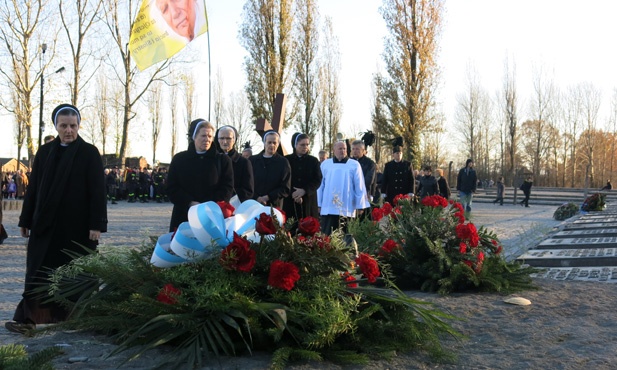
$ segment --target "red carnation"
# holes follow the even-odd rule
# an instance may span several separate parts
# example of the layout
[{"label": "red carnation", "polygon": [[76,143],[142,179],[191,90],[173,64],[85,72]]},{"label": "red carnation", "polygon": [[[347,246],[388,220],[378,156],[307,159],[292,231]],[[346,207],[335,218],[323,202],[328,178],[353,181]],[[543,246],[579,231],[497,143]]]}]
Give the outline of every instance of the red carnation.
[{"label": "red carnation", "polygon": [[477,257],[478,261],[481,262],[484,260],[485,256],[483,252],[481,251],[480,251]]},{"label": "red carnation", "polygon": [[400,247],[394,240],[390,239],[387,239],[383,244],[379,253],[379,254],[383,256],[391,253],[395,250],[400,248]]},{"label": "red carnation", "polygon": [[497,255],[501,253],[503,248],[502,247],[501,245],[497,247],[495,254],[497,254]]},{"label": "red carnation", "polygon": [[159,292],[156,298],[158,301],[167,304],[177,304],[177,296],[181,295],[181,291],[172,284],[166,284]]},{"label": "red carnation", "polygon": [[459,245],[459,251],[461,254],[465,254],[467,251],[467,244],[463,242],[462,241]]},{"label": "red carnation", "polygon": [[392,205],[388,202],[385,202],[381,208],[382,211],[384,216],[387,216],[391,214],[393,209]]},{"label": "red carnation", "polygon": [[288,291],[292,289],[297,281],[300,279],[299,270],[293,263],[276,260],[271,263],[269,275],[268,280],[268,285],[275,288],[279,288]]},{"label": "red carnation", "polygon": [[223,201],[218,201],[217,204],[221,209],[222,212],[224,216],[224,218],[228,218],[232,216],[233,216],[235,209],[230,203]]},{"label": "red carnation", "polygon": [[320,229],[320,225],[319,220],[318,220],[314,217],[309,216],[304,218],[300,219],[298,223],[298,231],[304,235],[311,236],[318,232]]},{"label": "red carnation", "polygon": [[223,268],[232,271],[250,272],[254,266],[256,261],[256,252],[250,248],[250,242],[234,232],[234,239],[222,252],[219,262]]},{"label": "red carnation", "polygon": [[356,281],[356,278],[348,272],[344,272],[346,273],[341,274],[341,276],[345,281],[350,282],[354,282],[352,283],[347,283],[347,287],[352,288],[357,288],[358,285]]},{"label": "red carnation", "polygon": [[255,230],[261,235],[268,235],[276,233],[276,228],[274,224],[273,218],[265,213],[261,213],[257,219],[256,217],[256,225]]},{"label": "red carnation", "polygon": [[371,213],[371,219],[376,222],[379,222],[384,216],[384,214],[381,208],[373,208],[372,212]]},{"label": "red carnation", "polygon": [[411,199],[409,195],[405,194],[399,194],[394,197],[393,202],[394,205],[397,205],[400,200],[409,200]]},{"label": "red carnation", "polygon": [[369,283],[374,283],[380,275],[379,267],[376,261],[371,256],[366,253],[360,253],[359,257],[355,261],[358,265],[363,274],[367,279]]}]

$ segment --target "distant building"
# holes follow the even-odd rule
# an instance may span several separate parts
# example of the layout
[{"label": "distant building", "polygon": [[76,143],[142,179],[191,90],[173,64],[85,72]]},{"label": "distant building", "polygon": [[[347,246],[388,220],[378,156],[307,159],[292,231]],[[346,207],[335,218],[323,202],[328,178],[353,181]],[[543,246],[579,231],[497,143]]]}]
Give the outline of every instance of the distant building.
[{"label": "distant building", "polygon": [[118,159],[115,154],[107,154],[101,156],[102,158],[104,168],[111,168],[115,167],[122,168],[122,167],[129,168],[138,167],[141,169],[150,166],[145,158],[146,157],[134,157],[126,158],[123,167],[119,157]]},{"label": "distant building", "polygon": [[16,158],[0,158],[0,164],[1,170],[0,172],[7,172],[18,171],[16,170],[21,169],[25,172],[29,172],[30,170],[26,162],[22,161],[18,162]]}]

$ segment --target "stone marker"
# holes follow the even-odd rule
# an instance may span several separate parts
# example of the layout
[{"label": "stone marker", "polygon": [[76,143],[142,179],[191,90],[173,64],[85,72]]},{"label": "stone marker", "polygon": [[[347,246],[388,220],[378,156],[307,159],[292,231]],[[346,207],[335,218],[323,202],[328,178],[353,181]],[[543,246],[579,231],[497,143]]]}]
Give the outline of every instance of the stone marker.
[{"label": "stone marker", "polygon": [[592,236],[617,236],[617,228],[607,228],[603,229],[580,229],[570,230],[570,229],[563,231],[558,232],[553,235],[552,234],[552,238],[566,238]]},{"label": "stone marker", "polygon": [[566,230],[589,229],[596,229],[613,228],[617,228],[617,222],[599,222],[595,223],[581,223],[577,224],[573,223],[566,224],[564,228]]},{"label": "stone marker", "polygon": [[586,267],[609,266],[617,266],[616,248],[596,248],[594,249],[538,249],[530,250],[516,259],[533,267]]},{"label": "stone marker", "polygon": [[540,249],[571,248],[596,248],[617,247],[617,237],[603,237],[598,237],[565,238],[549,238],[539,243],[537,248]]},{"label": "stone marker", "polygon": [[533,277],[549,278],[557,280],[568,280],[604,282],[613,283],[617,283],[617,267],[611,266],[600,266],[596,267],[585,267],[563,268],[558,267],[556,268],[552,268],[530,275]]}]

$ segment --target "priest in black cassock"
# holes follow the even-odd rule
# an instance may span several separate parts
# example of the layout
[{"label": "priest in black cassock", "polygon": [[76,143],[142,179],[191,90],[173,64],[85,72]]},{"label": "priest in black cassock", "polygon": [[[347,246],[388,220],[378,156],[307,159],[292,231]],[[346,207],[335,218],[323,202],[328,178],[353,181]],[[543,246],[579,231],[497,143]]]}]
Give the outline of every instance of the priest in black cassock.
[{"label": "priest in black cassock", "polygon": [[291,171],[289,163],[284,157],[277,153],[280,143],[280,137],[277,132],[272,130],[266,132],[263,137],[264,150],[260,153],[249,158],[253,167],[254,181],[254,191],[253,198],[263,205],[272,206],[282,210],[283,203],[283,199],[290,194],[291,178]]}]

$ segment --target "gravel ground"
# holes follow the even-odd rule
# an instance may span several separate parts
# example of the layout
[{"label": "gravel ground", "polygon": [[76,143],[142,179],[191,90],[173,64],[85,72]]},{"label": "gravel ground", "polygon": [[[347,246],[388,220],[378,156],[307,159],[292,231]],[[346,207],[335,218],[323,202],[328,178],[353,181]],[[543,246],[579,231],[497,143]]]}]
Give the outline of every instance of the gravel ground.
[{"label": "gravel ground", "polygon": [[[614,306],[617,296],[617,284],[570,282],[537,279],[538,290],[520,294],[532,301],[532,306],[514,306],[503,303],[504,297],[497,294],[455,294],[445,297],[427,293],[409,292],[413,296],[433,302],[442,309],[464,319],[452,324],[469,338],[462,341],[446,341],[445,346],[458,356],[454,364],[437,364],[420,354],[400,354],[389,361],[374,361],[364,369],[581,369],[591,367],[598,369],[612,369],[617,359],[617,329]],[[58,332],[34,338],[27,338],[10,333],[2,325],[11,319],[22,292],[25,267],[25,239],[18,236],[18,211],[4,211],[4,224],[10,236],[0,248],[0,321],[0,345],[11,343],[25,344],[32,352],[51,346],[61,346],[65,353],[53,362],[56,369],[88,369],[97,370],[117,368],[130,354],[125,353],[112,357],[106,357],[115,347],[106,337],[89,333]],[[513,258],[533,246],[561,224],[551,219],[555,206],[541,206],[526,208],[510,205],[474,204],[471,220],[477,225],[482,225],[496,232],[503,242],[506,255]],[[129,204],[122,202],[117,205],[109,205],[109,232],[102,236],[102,245],[123,248],[140,245],[151,235],[157,236],[166,232],[171,210],[170,204]],[[258,352],[251,357],[224,358],[219,362],[204,368],[245,369],[263,369],[268,367],[269,355]],[[155,350],[123,365],[122,369],[153,369],[164,350]],[[346,368],[329,363],[294,364],[293,369],[341,369]]]}]

